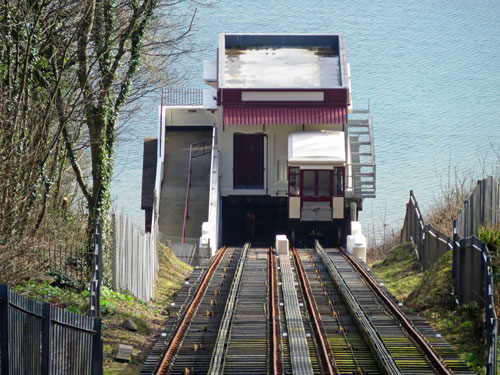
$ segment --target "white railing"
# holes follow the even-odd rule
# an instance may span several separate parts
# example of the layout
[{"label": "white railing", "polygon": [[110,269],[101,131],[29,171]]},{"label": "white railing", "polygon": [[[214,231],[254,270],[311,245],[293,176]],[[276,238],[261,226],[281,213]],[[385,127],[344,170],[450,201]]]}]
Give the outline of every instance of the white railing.
[{"label": "white railing", "polygon": [[352,114],[363,115],[368,114],[367,118],[359,119],[350,119],[347,126],[347,136],[346,140],[349,154],[346,172],[347,192],[351,193],[354,198],[374,198],[376,195],[376,170],[372,119],[369,110],[354,110]]},{"label": "white railing", "polygon": [[145,233],[131,222],[127,215],[112,214],[113,238],[113,286],[115,290],[127,291],[139,299],[147,302],[152,299],[159,266],[158,257],[157,226],[153,225],[151,233]]},{"label": "white railing", "polygon": [[216,128],[213,129],[213,134],[210,177],[209,196],[208,221],[203,223],[202,228],[202,235],[200,238],[200,256],[210,256],[214,255],[218,248],[219,242],[219,225],[220,205],[219,182],[219,151],[217,147],[217,139]]}]

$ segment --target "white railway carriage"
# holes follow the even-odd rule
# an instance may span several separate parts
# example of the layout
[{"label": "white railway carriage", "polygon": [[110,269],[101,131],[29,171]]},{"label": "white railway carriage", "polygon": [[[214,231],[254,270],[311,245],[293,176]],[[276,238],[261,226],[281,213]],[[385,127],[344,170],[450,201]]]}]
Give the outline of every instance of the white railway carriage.
[{"label": "white railway carriage", "polygon": [[[327,244],[343,244],[350,231],[350,224],[362,207],[362,198],[375,197],[375,169],[371,120],[368,110],[352,111],[350,75],[343,35],[220,34],[216,61],[204,62],[204,79],[209,86],[195,105],[175,102],[162,103],[160,136],[177,127],[197,129],[209,126],[213,129],[211,157],[206,209],[202,212],[203,226],[198,229],[202,245],[214,251],[219,244],[241,244],[250,239],[254,243],[272,243],[276,233],[287,234],[293,243],[300,244],[309,239],[320,238]],[[170,92],[166,95],[193,95],[184,91]],[[195,214],[186,208],[185,220]]]}]

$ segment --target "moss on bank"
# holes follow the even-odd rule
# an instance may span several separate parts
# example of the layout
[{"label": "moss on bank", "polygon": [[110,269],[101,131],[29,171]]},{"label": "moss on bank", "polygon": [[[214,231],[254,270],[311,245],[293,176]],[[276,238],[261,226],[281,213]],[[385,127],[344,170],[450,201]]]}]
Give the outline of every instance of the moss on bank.
[{"label": "moss on bank", "polygon": [[[179,289],[186,276],[192,271],[192,267],[179,260],[174,254],[170,248],[160,245],[159,249],[160,263],[159,273],[153,300],[147,303],[141,301],[129,294],[116,292],[104,287],[101,292],[101,307],[103,327],[104,353],[104,374],[138,374],[143,362],[147,356],[157,336],[168,318],[167,309],[173,299],[174,292]],[[69,288],[62,288],[51,285],[49,281],[29,280],[19,284],[14,288],[17,292],[35,299],[46,301],[75,312],[85,313],[88,306],[89,292],[79,292]],[[133,345],[133,354],[130,363],[120,363],[113,361],[119,343]],[[125,319],[132,319],[137,325],[137,332],[131,332],[121,327]]]},{"label": "moss on bank", "polygon": [[423,276],[420,264],[415,255],[412,244],[405,243],[396,246],[389,251],[386,258],[382,261],[375,263],[372,267],[373,272],[383,279],[387,288],[401,300],[404,300],[413,289],[420,283]]},{"label": "moss on bank", "polygon": [[427,319],[432,326],[451,344],[469,366],[478,373],[484,373],[486,347],[484,337],[484,311],[476,304],[457,306],[454,301],[451,270],[452,264],[452,255],[451,251],[446,254],[432,267],[428,271],[422,272],[411,243],[395,246],[388,254],[385,260],[372,265],[373,272],[383,279],[387,288],[408,307]]}]

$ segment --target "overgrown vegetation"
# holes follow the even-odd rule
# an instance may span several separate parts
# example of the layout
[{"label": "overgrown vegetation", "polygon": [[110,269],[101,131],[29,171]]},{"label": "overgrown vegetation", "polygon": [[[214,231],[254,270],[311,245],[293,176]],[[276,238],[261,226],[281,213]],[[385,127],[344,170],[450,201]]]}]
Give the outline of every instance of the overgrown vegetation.
[{"label": "overgrown vegetation", "polygon": [[456,168],[453,172],[453,177],[449,176],[448,181],[441,185],[440,195],[436,197],[432,206],[429,214],[426,218],[426,223],[430,224],[448,236],[452,237],[453,231],[453,222],[464,207],[464,203],[468,198],[475,187],[477,182],[472,173],[461,174]]},{"label": "overgrown vegetation", "polygon": [[[127,293],[113,291],[106,287],[101,290],[101,305],[103,324],[104,356],[104,374],[137,374],[153,343],[168,317],[168,308],[176,290],[181,286],[186,276],[191,272],[192,268],[178,259],[170,249],[160,244],[160,268],[154,298],[151,302],[145,303]],[[57,285],[48,281],[31,280],[22,282],[15,287],[16,291],[24,295],[41,300],[50,302],[58,306],[74,312],[85,313],[88,308],[88,291],[79,292],[74,289]],[[120,363],[112,360],[119,343],[125,343],[134,347],[131,363]],[[131,318],[137,325],[137,332],[131,332],[122,327],[123,321]]]},{"label": "overgrown vegetation", "polygon": [[492,261],[495,277],[494,279],[495,283],[495,306],[497,317],[500,317],[500,225],[491,225],[489,226],[484,226],[479,228],[478,233],[478,238],[485,242],[488,248]]},{"label": "overgrown vegetation", "polygon": [[485,362],[486,344],[484,332],[484,312],[476,303],[463,306],[455,305],[451,273],[452,253],[448,252],[430,269],[426,272],[422,271],[411,242],[395,246],[388,254],[385,260],[377,263],[372,266],[373,271],[384,280],[386,287],[401,301],[408,307],[427,319],[434,328],[446,338],[454,347],[467,364],[476,372],[482,373]]},{"label": "overgrown vegetation", "polygon": [[[204,5],[204,0],[183,0],[172,2],[164,0],[117,1],[103,0],[28,1],[2,2],[0,8],[0,281],[13,285],[34,274],[47,272],[47,265],[40,249],[47,245],[47,225],[59,228],[70,228],[75,222],[67,223],[67,216],[73,214],[85,219],[87,224],[78,223],[77,227],[88,234],[83,244],[79,235],[71,245],[81,247],[79,258],[89,271],[91,259],[89,255],[96,216],[106,217],[110,204],[110,187],[119,115],[135,100],[174,81],[177,75],[171,64],[185,54],[193,51],[188,39],[196,12],[193,6]],[[51,238],[51,246],[61,239]]]},{"label": "overgrown vegetation", "polygon": [[[484,308],[476,303],[460,306],[455,303],[452,274],[452,251],[447,252],[428,271],[423,272],[412,245],[408,243],[394,246],[383,261],[377,263],[372,266],[374,272],[384,279],[386,285],[391,292],[407,306],[427,319],[453,346],[470,367],[478,373],[484,373],[484,367],[486,360],[487,345],[485,331],[485,313]],[[450,179],[447,184],[443,185],[440,197],[436,199],[430,213],[425,221],[448,235],[452,237],[453,222],[457,217],[463,206],[476,185],[476,180],[469,174],[462,176],[455,171],[454,180]],[[487,244],[496,270],[500,269],[499,249],[500,241],[500,226],[490,226],[481,228],[477,236]],[[499,280],[496,280],[496,306],[498,315],[500,302],[499,293]],[[392,245],[393,240],[387,242],[388,247]]]}]

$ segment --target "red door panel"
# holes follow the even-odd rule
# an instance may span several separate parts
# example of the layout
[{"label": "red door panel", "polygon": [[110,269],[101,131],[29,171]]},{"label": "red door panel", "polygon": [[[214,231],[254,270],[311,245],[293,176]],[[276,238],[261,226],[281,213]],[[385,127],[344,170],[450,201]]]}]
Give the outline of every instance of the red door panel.
[{"label": "red door panel", "polygon": [[264,138],[263,134],[234,134],[234,141],[233,188],[252,189],[260,189],[264,187]]}]

